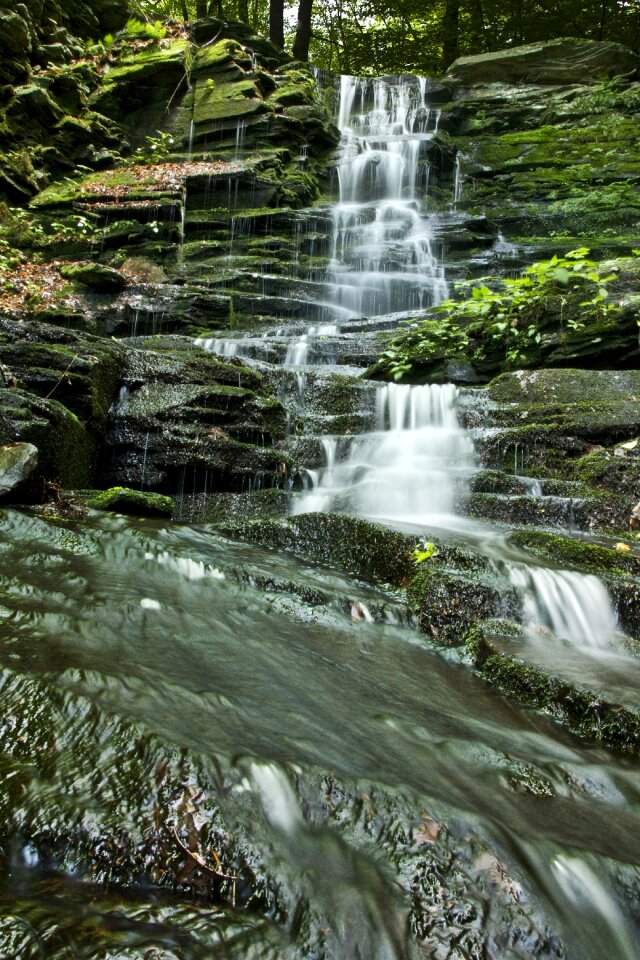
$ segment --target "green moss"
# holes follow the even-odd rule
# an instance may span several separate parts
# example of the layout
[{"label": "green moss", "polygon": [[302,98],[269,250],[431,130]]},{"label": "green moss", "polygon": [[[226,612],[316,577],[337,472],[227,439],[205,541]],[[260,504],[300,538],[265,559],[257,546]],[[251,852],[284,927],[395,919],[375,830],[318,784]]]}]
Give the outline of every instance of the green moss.
[{"label": "green moss", "polygon": [[86,486],[92,482],[96,466],[97,452],[95,442],[75,415],[62,404],[51,399],[46,402],[46,411],[49,415],[49,421],[37,421],[27,426],[25,433],[39,449],[39,457],[40,471],[47,480],[59,479],[64,487]]},{"label": "green moss", "polygon": [[614,549],[576,539],[554,535],[538,531],[513,531],[509,536],[509,541],[512,545],[526,550],[555,564],[588,573],[613,575],[624,577],[640,574],[640,557],[632,553],[621,552]]},{"label": "green moss", "polygon": [[142,516],[172,517],[175,505],[172,498],[161,494],[138,491],[123,487],[114,487],[104,491],[88,496],[84,501],[87,507],[98,510],[103,510]]},{"label": "green moss", "polygon": [[194,67],[197,71],[210,71],[215,72],[235,61],[242,62],[246,65],[251,65],[250,59],[237,41],[227,38],[198,51]]},{"label": "green moss", "polygon": [[54,183],[47,187],[31,200],[29,206],[38,209],[53,209],[68,206],[78,197],[80,188],[81,181],[67,179],[63,181]]},{"label": "green moss", "polygon": [[498,645],[500,636],[512,638],[522,631],[517,625],[505,625],[501,623],[479,624],[467,633],[466,642],[467,654],[480,674],[490,683],[519,702],[542,711],[583,737],[600,742],[619,750],[635,754],[640,753],[640,714],[636,711],[619,704],[609,702],[590,689],[571,683],[540,668],[501,651]]},{"label": "green moss", "polygon": [[447,646],[461,646],[465,641],[465,635],[478,620],[501,615],[503,599],[497,589],[485,582],[479,570],[454,571],[444,569],[436,557],[423,563],[416,574],[410,580],[407,587],[407,598],[411,606],[417,610],[420,629],[425,633],[432,636],[438,643]]},{"label": "green moss", "polygon": [[313,513],[294,516],[283,522],[263,521],[223,524],[220,529],[232,536],[238,536],[276,549],[287,550],[306,559],[338,567],[371,582],[382,582],[400,585],[412,571],[411,554],[415,545],[415,539],[370,522],[342,515]]}]

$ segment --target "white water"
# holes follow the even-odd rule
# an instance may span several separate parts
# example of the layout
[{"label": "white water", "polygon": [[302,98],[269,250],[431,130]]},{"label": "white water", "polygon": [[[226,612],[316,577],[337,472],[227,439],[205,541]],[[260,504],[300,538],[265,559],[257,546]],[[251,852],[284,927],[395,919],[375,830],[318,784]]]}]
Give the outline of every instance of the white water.
[{"label": "white water", "polygon": [[516,565],[509,568],[511,583],[522,593],[524,621],[534,635],[542,636],[549,631],[559,638],[565,639],[579,648],[595,650],[609,650],[616,630],[616,619],[607,590],[596,576],[536,567]]},{"label": "white water", "polygon": [[426,385],[414,387],[387,383],[377,391],[377,430],[353,438],[347,458],[341,462],[335,463],[335,444],[326,446],[327,466],[318,472],[315,487],[296,501],[295,513],[330,511],[348,512],[361,516],[403,522],[426,522],[452,514],[457,481],[464,482],[473,469],[473,448],[470,438],[459,426],[455,407],[458,390],[452,385]]},{"label": "white water", "polygon": [[[376,314],[431,303],[437,303],[448,294],[443,267],[433,258],[428,218],[423,215],[428,167],[420,184],[420,147],[428,136],[429,116],[425,81],[341,78],[338,121],[343,137],[339,168],[340,198],[333,211],[332,295],[336,304],[358,313]],[[336,438],[324,438],[325,467],[309,473],[312,486],[294,502],[294,513],[340,511],[380,520],[460,530],[460,518],[455,516],[456,498],[467,490],[467,481],[474,469],[473,444],[459,423],[456,408],[458,390],[452,385],[386,385],[377,390],[376,430],[353,438],[345,458],[336,460]],[[509,563],[506,568],[508,578],[523,597],[523,619],[534,637],[549,632],[586,651],[610,650],[617,622],[606,588],[596,576]],[[307,335],[291,343],[285,365],[292,369],[306,365],[309,345]],[[463,180],[459,154],[455,166],[454,205],[461,200]],[[517,250],[500,236],[495,248],[498,255],[514,256]],[[528,492],[534,497],[542,494],[539,482],[531,478]]]},{"label": "white water", "polygon": [[448,290],[442,265],[434,254],[432,233],[422,205],[428,176],[428,166],[420,148],[434,135],[428,130],[431,112],[426,103],[426,83],[416,78],[392,81],[385,78],[370,80],[342,76],[337,121],[343,135],[338,173],[340,196],[333,209],[333,249],[329,272],[331,302],[357,316],[426,307],[447,298]]}]

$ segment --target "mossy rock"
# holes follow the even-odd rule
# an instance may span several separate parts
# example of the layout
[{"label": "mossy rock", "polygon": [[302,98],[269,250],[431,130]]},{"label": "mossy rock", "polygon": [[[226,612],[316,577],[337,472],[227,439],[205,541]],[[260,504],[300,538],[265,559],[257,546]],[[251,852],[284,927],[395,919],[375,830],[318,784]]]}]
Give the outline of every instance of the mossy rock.
[{"label": "mossy rock", "polygon": [[611,701],[593,689],[577,684],[505,651],[502,646],[505,639],[509,645],[523,633],[523,628],[515,623],[480,622],[467,633],[465,640],[468,656],[478,672],[489,683],[518,702],[541,711],[561,723],[580,736],[599,742],[618,750],[636,755],[640,754],[640,711]]},{"label": "mossy rock", "polygon": [[561,426],[564,432],[592,438],[637,435],[640,425],[640,370],[619,370],[541,369],[533,371],[518,371],[502,374],[488,385],[488,395],[491,400],[503,405],[503,421],[509,420],[514,426],[518,423]]},{"label": "mossy rock", "polygon": [[407,597],[410,603],[418,612],[418,622],[421,630],[434,638],[436,642],[445,646],[461,646],[465,641],[466,634],[478,620],[502,616],[509,612],[513,613],[517,606],[516,596],[500,590],[484,581],[481,571],[453,571],[444,569],[435,558],[422,564],[418,572],[411,580],[407,588]]},{"label": "mossy rock", "polygon": [[574,538],[560,536],[540,531],[522,530],[509,533],[509,544],[524,550],[555,564],[582,572],[610,576],[627,577],[640,575],[640,551],[624,551]]},{"label": "mossy rock", "polygon": [[138,516],[146,516],[171,518],[176,507],[173,498],[160,494],[133,490],[125,487],[114,487],[101,492],[92,494],[83,499],[86,506],[92,509],[108,511]]},{"label": "mossy rock", "polygon": [[640,58],[629,49],[621,44],[566,37],[526,44],[495,52],[458,58],[449,69],[447,77],[460,83],[491,82],[516,83],[559,84],[582,83],[610,77],[634,74],[640,67]]},{"label": "mossy rock", "polygon": [[86,487],[93,482],[98,460],[98,451],[96,442],[74,414],[55,399],[42,399],[19,389],[0,390],[0,444],[8,444],[17,441],[33,444],[38,450],[38,473],[46,481],[58,480],[66,487]]},{"label": "mossy rock", "polygon": [[36,469],[38,464],[38,450],[32,443],[17,443],[0,446],[0,498],[4,498],[18,490],[29,480]]},{"label": "mossy rock", "polygon": [[128,280],[116,269],[96,263],[76,263],[74,264],[65,264],[60,267],[60,273],[65,279],[82,284],[97,292],[106,293],[116,293],[123,289]]}]

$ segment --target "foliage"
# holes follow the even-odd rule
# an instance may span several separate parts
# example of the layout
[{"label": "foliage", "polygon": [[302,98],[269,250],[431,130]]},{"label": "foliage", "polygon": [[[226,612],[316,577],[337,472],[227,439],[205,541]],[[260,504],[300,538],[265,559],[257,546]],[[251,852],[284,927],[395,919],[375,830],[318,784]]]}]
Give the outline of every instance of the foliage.
[{"label": "foliage", "polygon": [[0,210],[0,238],[15,247],[29,247],[42,242],[45,238],[45,232],[41,223],[33,217],[30,211],[19,207],[11,208],[3,203]]},{"label": "foliage", "polygon": [[88,239],[91,235],[94,229],[94,225],[88,217],[81,215],[71,215],[60,221],[55,221],[51,223],[51,227],[55,232],[57,237],[70,240],[77,239]]},{"label": "foliage", "polygon": [[128,36],[138,39],[144,39],[159,40],[164,38],[167,34],[167,30],[157,18],[154,23],[140,21],[134,18],[128,21],[125,28]]},{"label": "foliage", "polygon": [[462,356],[469,347],[469,337],[464,329],[447,316],[439,319],[432,318],[423,322],[410,322],[410,332],[395,339],[382,356],[388,361],[388,369],[394,380],[401,380],[413,368],[413,359],[416,355],[423,359],[432,359],[445,355],[451,358]]},{"label": "foliage", "polygon": [[162,131],[157,131],[157,136],[147,136],[145,140],[145,145],[137,149],[132,155],[133,162],[137,164],[151,162],[156,163],[166,161],[173,151],[175,141],[173,137],[170,133]]},{"label": "foliage", "polygon": [[[470,357],[475,360],[483,360],[488,352],[503,350],[505,361],[512,366],[527,360],[528,353],[542,342],[544,326],[554,323],[557,327],[577,331],[618,311],[618,306],[608,302],[607,285],[615,278],[615,274],[602,275],[599,265],[588,257],[589,249],[582,247],[569,252],[563,257],[556,256],[530,265],[519,278],[478,281],[471,287],[471,296],[462,300],[449,299],[438,306],[435,311],[446,313],[444,318],[432,317],[408,322],[408,330],[393,339],[383,354],[382,364],[394,380],[402,380],[417,367],[438,358]],[[579,311],[565,317],[565,309],[569,300]]]},{"label": "foliage", "polygon": [[15,268],[22,261],[22,255],[19,251],[12,247],[10,243],[6,240],[0,239],[0,275]]},{"label": "foliage", "polygon": [[439,555],[439,552],[433,543],[425,541],[417,546],[412,553],[412,558],[415,564],[419,565],[430,559]]},{"label": "foliage", "polygon": [[628,84],[623,83],[618,77],[609,81],[596,84],[585,93],[580,94],[568,104],[568,110],[582,114],[607,114],[613,110],[631,113],[640,111],[640,85],[635,85],[630,88]]},{"label": "foliage", "polygon": [[[452,8],[451,0],[434,0],[429,5],[419,0],[321,0],[314,3],[310,59],[317,65],[337,72],[370,75],[410,71],[430,75],[442,72],[443,23],[447,7]],[[459,55],[478,53],[541,40],[567,36],[612,40],[637,48],[640,37],[636,2],[608,4],[605,0],[585,0],[579,5],[562,0],[553,5],[537,0],[525,5],[519,0],[459,0],[455,25],[455,37]],[[269,0],[218,0],[199,3],[195,0],[130,0],[130,8],[140,20],[195,18],[204,8],[209,15],[247,21],[256,33],[269,34]],[[291,50],[299,0],[285,0],[285,45]],[[594,108],[599,111],[598,97],[617,97],[617,88],[594,89]]]}]

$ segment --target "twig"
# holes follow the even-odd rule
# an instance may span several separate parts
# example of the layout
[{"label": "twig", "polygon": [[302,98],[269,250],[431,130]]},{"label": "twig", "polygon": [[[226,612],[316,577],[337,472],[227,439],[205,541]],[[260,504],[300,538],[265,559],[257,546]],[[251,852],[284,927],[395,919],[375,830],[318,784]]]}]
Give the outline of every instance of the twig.
[{"label": "twig", "polygon": [[64,378],[74,362],[80,354],[76,353],[60,376],[58,380],[47,395],[44,398],[45,400],[49,398],[54,392],[58,387]]},{"label": "twig", "polygon": [[[172,831],[176,841],[187,857],[195,863],[198,867],[207,872],[220,878],[230,880],[235,882],[238,878],[237,876],[224,873],[222,870],[210,867],[197,852],[189,850],[187,846],[180,839],[175,828]],[[213,849],[212,852],[217,864],[221,865],[221,860]]]}]

